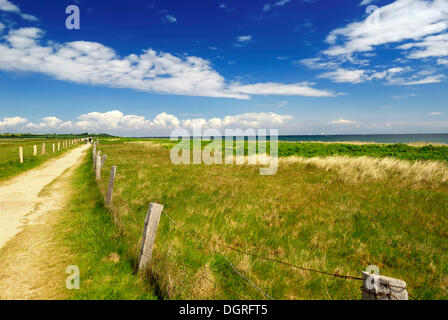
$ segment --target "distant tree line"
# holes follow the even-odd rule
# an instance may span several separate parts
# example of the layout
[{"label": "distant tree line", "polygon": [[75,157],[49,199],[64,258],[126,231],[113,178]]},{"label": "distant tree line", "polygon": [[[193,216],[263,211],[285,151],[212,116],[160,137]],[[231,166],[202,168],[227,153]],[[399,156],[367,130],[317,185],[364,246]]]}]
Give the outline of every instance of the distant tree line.
[{"label": "distant tree line", "polygon": [[19,134],[15,133],[2,133],[4,134],[0,134],[0,139],[3,138],[30,138],[51,139],[59,138],[62,139],[78,138],[93,137],[114,137],[114,136],[107,134],[103,133],[97,134],[82,133],[76,134],[42,134],[20,133]]}]

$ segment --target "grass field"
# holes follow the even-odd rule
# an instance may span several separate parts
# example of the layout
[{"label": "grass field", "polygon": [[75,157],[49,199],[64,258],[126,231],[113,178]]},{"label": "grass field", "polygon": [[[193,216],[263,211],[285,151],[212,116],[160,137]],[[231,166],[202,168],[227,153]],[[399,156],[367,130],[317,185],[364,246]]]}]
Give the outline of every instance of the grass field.
[{"label": "grass field", "polygon": [[[59,156],[68,150],[76,146],[69,144],[68,147],[63,147],[62,142],[69,140],[55,139],[28,139],[30,138],[17,139],[19,138],[9,139],[4,138],[0,140],[0,181],[1,181],[18,174],[24,171],[35,167],[41,164],[47,160]],[[19,146],[23,147],[23,151],[24,163],[19,163]],[[33,145],[37,145],[38,152],[36,157],[33,154]],[[46,154],[42,156],[41,152],[43,143],[45,143]],[[58,141],[61,143],[61,147],[58,152],[57,148]],[[55,153],[52,152],[52,145],[55,144]]]},{"label": "grass field", "polygon": [[279,156],[284,157],[290,156],[317,157],[324,157],[336,155],[341,155],[355,157],[363,156],[380,157],[391,157],[399,159],[412,161],[421,160],[427,160],[448,161],[448,146],[436,145],[431,145],[413,146],[406,144],[359,144],[337,143],[279,143]]},{"label": "grass field", "polygon": [[[404,143],[388,144],[333,142],[285,142],[279,141],[278,146],[278,153],[279,157],[298,156],[308,158],[314,157],[343,156],[355,157],[366,156],[380,158],[390,157],[398,159],[411,161],[426,160],[430,160],[448,162],[448,146],[439,144],[418,143],[402,144]],[[145,141],[152,141],[160,143],[166,148],[170,148],[178,142],[167,139],[148,139]],[[133,141],[136,139],[122,138],[118,142]],[[247,155],[248,145],[247,140],[244,144],[244,150]],[[202,141],[202,147],[207,145],[210,141]],[[269,142],[267,142],[267,153],[269,153]],[[223,148],[225,143],[223,140]]]},{"label": "grass field", "polygon": [[[102,172],[100,189],[104,197],[111,165],[118,165],[113,205],[110,215],[115,217],[120,236],[121,260],[134,267],[138,259],[143,223],[149,203],[154,202],[165,205],[158,231],[150,277],[159,297],[173,299],[240,299],[261,299],[270,296],[276,299],[361,299],[360,281],[342,279],[297,269],[232,250],[222,244],[261,256],[327,272],[359,276],[368,265],[378,265],[382,274],[406,281],[410,293],[419,299],[443,299],[447,297],[448,277],[448,183],[438,172],[446,169],[446,164],[439,162],[416,162],[417,159],[441,160],[446,149],[418,149],[406,160],[397,160],[390,166],[385,149],[403,159],[409,156],[405,146],[394,147],[369,145],[368,154],[356,151],[358,147],[344,146],[342,152],[330,153],[328,148],[318,144],[310,144],[311,150],[291,143],[286,150],[280,143],[279,154],[284,155],[298,155],[313,162],[282,160],[275,176],[260,176],[258,166],[238,165],[174,165],[170,163],[168,141],[131,143],[131,138],[112,141],[102,140],[99,148],[108,158]],[[332,154],[364,156],[378,155],[381,162],[371,157],[360,158],[347,157],[362,163],[357,165],[338,158],[337,166],[327,158],[316,158]],[[416,164],[434,176],[430,179],[414,179]],[[378,175],[364,174],[364,170],[381,171]],[[354,175],[357,179],[347,179],[348,174]]]},{"label": "grass field", "polygon": [[60,248],[71,257],[70,263],[79,267],[81,282],[80,289],[70,291],[69,299],[80,299],[84,300],[109,299],[113,300],[156,299],[153,288],[136,275],[133,275],[132,265],[124,258],[126,250],[126,243],[122,242],[118,228],[110,218],[110,214],[104,206],[101,195],[91,173],[91,160],[86,158],[82,165],[76,169],[70,180],[71,188],[74,192],[70,196],[65,207],[60,211],[61,221],[58,225],[57,237]]}]

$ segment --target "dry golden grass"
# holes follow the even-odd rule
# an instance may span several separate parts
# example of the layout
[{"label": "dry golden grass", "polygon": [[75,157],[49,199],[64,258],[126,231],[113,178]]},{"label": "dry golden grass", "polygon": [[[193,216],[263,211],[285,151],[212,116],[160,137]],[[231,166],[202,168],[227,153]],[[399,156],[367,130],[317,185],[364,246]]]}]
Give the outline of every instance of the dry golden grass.
[{"label": "dry golden grass", "polygon": [[318,157],[306,158],[293,156],[280,159],[280,165],[295,163],[299,163],[311,166],[328,171],[336,171],[344,181],[351,182],[359,182],[369,180],[381,180],[392,177],[400,177],[404,181],[414,183],[421,183],[440,184],[444,185],[448,183],[448,165],[435,161],[417,161],[413,163],[407,161],[390,158],[376,158],[364,156],[360,157],[334,156],[323,158]]},{"label": "dry golden grass", "polygon": [[[221,243],[260,255],[305,267],[335,273],[357,275],[368,265],[374,264],[379,266],[383,274],[405,280],[413,294],[420,298],[441,299],[446,286],[442,278],[447,265],[446,228],[447,187],[438,185],[446,181],[446,168],[436,184],[423,183],[423,177],[436,180],[440,163],[422,165],[404,161],[392,161],[370,158],[352,158],[336,157],[340,162],[339,166],[322,166],[334,157],[314,159],[321,167],[300,158],[280,159],[278,173],[273,176],[260,176],[257,165],[173,165],[170,161],[170,151],[153,143],[111,143],[103,142],[100,150],[108,156],[100,184],[101,191],[105,193],[110,165],[117,165],[113,205],[122,232],[120,239],[123,244],[122,259],[135,267],[140,252],[141,236],[144,219],[150,202],[163,204],[165,213],[178,223],[163,215],[158,228],[150,273],[151,282],[156,285],[159,297],[170,299],[261,299],[266,298],[237,274],[230,264],[268,294],[277,299],[356,299],[360,297],[359,283],[294,269],[230,250],[216,244]],[[349,161],[360,161],[363,165],[354,166]],[[421,186],[413,183],[414,179],[422,182]],[[206,238],[194,237],[197,232]],[[186,233],[178,224],[190,231]],[[373,183],[365,181],[379,179]]]}]

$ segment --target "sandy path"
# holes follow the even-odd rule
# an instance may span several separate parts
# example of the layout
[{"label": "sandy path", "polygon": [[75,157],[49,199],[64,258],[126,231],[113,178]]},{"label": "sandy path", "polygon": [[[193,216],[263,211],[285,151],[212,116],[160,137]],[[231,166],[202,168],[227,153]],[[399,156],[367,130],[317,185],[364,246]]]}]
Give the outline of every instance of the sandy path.
[{"label": "sandy path", "polygon": [[43,189],[65,171],[79,162],[83,153],[91,145],[83,145],[56,159],[47,161],[46,163],[39,167],[26,172],[0,185],[0,249],[11,239],[20,232],[21,228],[34,219],[45,213],[54,209],[59,199],[53,197],[49,199],[40,194]]}]

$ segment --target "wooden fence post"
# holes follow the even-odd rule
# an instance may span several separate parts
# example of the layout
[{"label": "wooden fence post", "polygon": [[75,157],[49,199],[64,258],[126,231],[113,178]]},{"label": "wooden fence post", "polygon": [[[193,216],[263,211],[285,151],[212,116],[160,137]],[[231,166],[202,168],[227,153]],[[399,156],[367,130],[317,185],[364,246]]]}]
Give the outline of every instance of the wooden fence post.
[{"label": "wooden fence post", "polygon": [[55,151],[55,144],[52,144],[52,150],[54,154]]},{"label": "wooden fence post", "polygon": [[112,203],[113,195],[114,182],[117,168],[117,166],[112,166],[111,168],[110,175],[106,197],[106,205],[110,205]]},{"label": "wooden fence post", "polygon": [[37,145],[33,145],[33,155],[36,156],[37,156]]},{"label": "wooden fence post", "polygon": [[150,262],[158,225],[160,220],[161,214],[163,210],[163,206],[155,203],[151,203],[148,210],[145,220],[144,227],[142,243],[138,266],[138,271],[142,271],[146,269]]},{"label": "wooden fence post", "polygon": [[44,155],[45,155],[46,151],[45,153],[45,143],[43,143],[42,146],[41,154]]},{"label": "wooden fence post", "polygon": [[102,155],[104,156],[100,157],[100,150],[98,153],[98,158],[99,164],[97,161],[96,168],[96,179],[99,180],[100,180],[101,176],[101,171],[104,164],[107,158],[107,155]]},{"label": "wooden fence post", "polygon": [[59,152],[60,148],[60,142],[58,142],[58,149],[57,149]]},{"label": "wooden fence post", "polygon": [[23,163],[23,147],[19,147],[19,157],[20,163]]},{"label": "wooden fence post", "polygon": [[99,151],[97,152],[95,168],[96,180],[98,180],[100,179],[101,165],[101,151]]},{"label": "wooden fence post", "polygon": [[93,163],[93,167],[95,171],[96,168],[96,145],[94,142],[93,146],[92,155]]},{"label": "wooden fence post", "polygon": [[101,170],[107,158],[107,155],[103,155],[101,159],[101,165],[100,170]]},{"label": "wooden fence post", "polygon": [[408,300],[408,293],[406,289],[406,282],[401,280],[375,274],[370,274],[364,271],[362,271],[363,284],[362,289],[362,300]]}]

